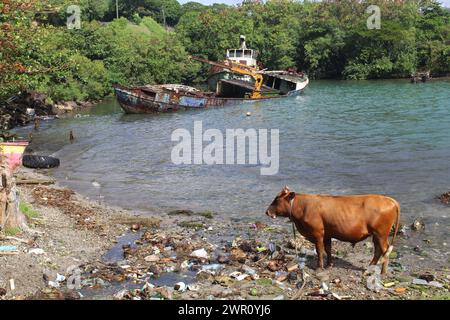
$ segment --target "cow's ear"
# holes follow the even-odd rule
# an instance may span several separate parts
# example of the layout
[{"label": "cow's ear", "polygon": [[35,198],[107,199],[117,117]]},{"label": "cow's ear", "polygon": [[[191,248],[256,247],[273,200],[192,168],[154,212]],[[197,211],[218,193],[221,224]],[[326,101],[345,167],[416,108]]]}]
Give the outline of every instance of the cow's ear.
[{"label": "cow's ear", "polygon": [[296,192],[290,192],[287,197],[287,200],[290,201],[294,199],[296,194],[294,193]]}]

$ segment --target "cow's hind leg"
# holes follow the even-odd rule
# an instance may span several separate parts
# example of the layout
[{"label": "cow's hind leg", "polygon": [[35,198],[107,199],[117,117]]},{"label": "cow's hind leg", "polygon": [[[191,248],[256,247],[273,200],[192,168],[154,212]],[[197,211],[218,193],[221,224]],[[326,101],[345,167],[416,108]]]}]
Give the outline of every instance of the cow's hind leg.
[{"label": "cow's hind leg", "polygon": [[370,265],[376,265],[378,262],[382,254],[382,250],[379,243],[378,238],[377,240],[376,236],[373,236],[374,252],[374,256],[371,262],[370,261]]},{"label": "cow's hind leg", "polygon": [[380,247],[382,251],[382,267],[381,274],[384,275],[387,273],[388,267],[390,250],[389,249],[388,234],[387,236],[380,239]]},{"label": "cow's hind leg", "polygon": [[373,240],[375,249],[374,253],[374,257],[370,264],[371,265],[376,265],[381,257],[382,257],[382,267],[381,274],[383,275],[387,273],[387,271],[389,260],[389,253],[390,255],[389,248],[388,236],[389,235],[385,236],[374,235]]},{"label": "cow's hind leg", "polygon": [[315,243],[317,255],[318,257],[318,269],[324,270],[323,269],[324,265],[323,262],[324,244],[323,238],[318,238],[320,239],[316,239]]},{"label": "cow's hind leg", "polygon": [[332,250],[331,248],[332,242],[330,237],[329,239],[325,239],[324,242],[325,246],[325,250],[327,254],[327,267],[328,267],[332,268],[333,266]]}]

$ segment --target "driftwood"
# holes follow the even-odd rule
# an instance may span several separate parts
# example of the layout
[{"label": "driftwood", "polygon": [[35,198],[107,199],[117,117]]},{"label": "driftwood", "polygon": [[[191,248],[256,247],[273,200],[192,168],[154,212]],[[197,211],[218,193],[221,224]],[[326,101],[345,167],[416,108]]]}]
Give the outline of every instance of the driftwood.
[{"label": "driftwood", "polygon": [[49,179],[17,179],[16,182],[17,185],[36,185],[40,184],[45,185],[54,184],[55,182],[55,180]]},{"label": "driftwood", "polygon": [[0,174],[1,178],[0,189],[0,230],[5,230],[5,228],[19,228],[22,230],[29,230],[26,222],[26,218],[19,208],[19,196],[14,177],[4,156],[0,154]]}]

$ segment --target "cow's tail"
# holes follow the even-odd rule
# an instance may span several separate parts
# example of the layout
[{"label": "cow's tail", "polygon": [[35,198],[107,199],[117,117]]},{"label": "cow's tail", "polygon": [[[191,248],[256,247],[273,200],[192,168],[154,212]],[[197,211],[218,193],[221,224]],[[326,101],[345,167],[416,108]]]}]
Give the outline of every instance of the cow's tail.
[{"label": "cow's tail", "polygon": [[396,200],[392,199],[396,208],[396,219],[394,233],[392,237],[392,239],[388,249],[383,256],[383,260],[389,257],[389,256],[393,249],[393,245],[398,232],[399,227],[400,223],[400,205]]}]

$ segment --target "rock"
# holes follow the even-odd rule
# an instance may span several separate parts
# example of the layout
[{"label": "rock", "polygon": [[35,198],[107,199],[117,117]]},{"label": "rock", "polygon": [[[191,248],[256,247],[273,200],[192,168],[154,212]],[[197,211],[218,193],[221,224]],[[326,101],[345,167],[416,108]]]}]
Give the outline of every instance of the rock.
[{"label": "rock", "polygon": [[219,284],[224,286],[228,286],[232,284],[233,282],[231,278],[227,276],[217,276],[215,277],[214,278],[214,282],[212,283]]},{"label": "rock", "polygon": [[188,285],[187,286],[187,290],[192,291],[199,291],[199,289],[200,289],[198,285],[194,284],[190,284]]},{"label": "rock", "polygon": [[269,262],[267,266],[268,269],[272,271],[276,271],[280,270],[281,267],[277,260],[273,260],[269,261]]},{"label": "rock", "polygon": [[448,205],[450,205],[450,191],[447,192],[442,194],[438,197],[441,202],[442,203]]},{"label": "rock", "polygon": [[431,286],[439,288],[443,288],[444,286],[444,285],[436,281],[432,281],[427,284],[430,286]]},{"label": "rock", "polygon": [[203,259],[208,259],[208,255],[207,251],[203,248],[196,250],[191,253],[190,256],[194,258]]},{"label": "rock", "polygon": [[7,292],[5,288],[0,288],[0,297],[6,295]]},{"label": "rock", "polygon": [[209,271],[205,271],[201,270],[203,271],[199,271],[196,276],[197,281],[212,281],[214,279],[214,275],[210,272]]},{"label": "rock", "polygon": [[420,279],[427,280],[425,281],[430,282],[434,280],[434,276],[431,274],[423,274],[418,277]]},{"label": "rock", "polygon": [[161,269],[156,265],[150,265],[148,269],[148,271],[154,274],[155,275],[159,275],[161,273]]},{"label": "rock", "polygon": [[303,247],[300,250],[300,255],[310,256],[314,256],[316,255],[316,251],[315,250],[311,250]]},{"label": "rock", "polygon": [[160,260],[159,256],[155,255],[151,255],[147,256],[143,259],[147,262],[156,262]]},{"label": "rock", "polygon": [[286,267],[287,271],[290,272],[297,270],[298,270],[298,264],[296,262],[293,262],[289,263]]},{"label": "rock", "polygon": [[256,275],[258,273],[255,270],[246,265],[243,265],[242,268],[243,271],[248,274],[252,276]]},{"label": "rock", "polygon": [[423,219],[418,218],[417,220],[416,218],[411,226],[411,229],[415,231],[419,231],[424,229],[425,227],[425,225],[423,221],[421,220]]},{"label": "rock", "polygon": [[239,248],[243,250],[245,252],[250,252],[248,253],[254,252],[254,250],[251,244],[247,241],[243,241],[239,246]]},{"label": "rock", "polygon": [[245,261],[247,257],[246,253],[241,249],[239,248],[232,248],[230,254],[231,252],[231,258],[233,261],[237,261],[241,263],[245,263]]},{"label": "rock", "polygon": [[290,272],[288,276],[288,281],[292,284],[297,282],[298,276],[296,272]]},{"label": "rock", "polygon": [[278,271],[275,273],[275,277],[276,281],[282,282],[286,280],[287,280],[289,274],[286,272],[282,271]]},{"label": "rock", "polygon": [[220,254],[217,259],[217,262],[222,264],[226,264],[230,262],[230,258],[229,255],[224,254]]}]

